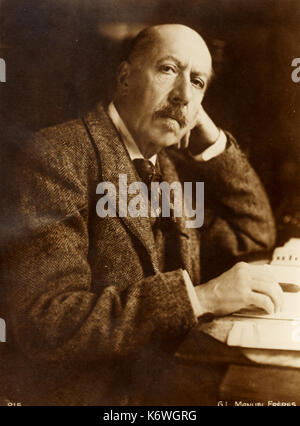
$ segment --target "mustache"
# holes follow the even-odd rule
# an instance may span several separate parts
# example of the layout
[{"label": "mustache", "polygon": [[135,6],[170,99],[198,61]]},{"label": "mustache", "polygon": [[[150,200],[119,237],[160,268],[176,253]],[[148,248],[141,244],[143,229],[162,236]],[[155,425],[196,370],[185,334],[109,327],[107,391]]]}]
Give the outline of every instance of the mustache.
[{"label": "mustache", "polygon": [[178,122],[181,128],[186,127],[188,123],[186,116],[184,114],[180,108],[168,105],[167,105],[154,113],[154,118],[166,118],[166,117],[174,119]]}]

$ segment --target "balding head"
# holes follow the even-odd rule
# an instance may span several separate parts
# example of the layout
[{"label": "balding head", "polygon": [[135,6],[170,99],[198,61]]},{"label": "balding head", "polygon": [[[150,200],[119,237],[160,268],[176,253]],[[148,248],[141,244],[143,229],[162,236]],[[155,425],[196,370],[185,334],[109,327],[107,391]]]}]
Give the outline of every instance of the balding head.
[{"label": "balding head", "polygon": [[131,50],[126,61],[121,64],[118,81],[118,88],[115,100],[118,109],[129,130],[140,147],[151,144],[158,149],[178,142],[193,126],[212,73],[212,65],[211,56],[205,42],[199,34],[186,26],[174,24],[167,24],[147,28],[140,33],[133,42]]},{"label": "balding head", "polygon": [[159,44],[160,40],[166,38],[174,39],[183,38],[192,42],[199,46],[200,50],[199,53],[206,56],[211,62],[211,56],[207,46],[203,38],[194,30],[186,26],[179,24],[164,24],[155,26],[147,27],[138,33],[136,37],[132,40],[127,59],[132,62],[139,60],[143,61],[143,58],[155,50],[157,44]]}]

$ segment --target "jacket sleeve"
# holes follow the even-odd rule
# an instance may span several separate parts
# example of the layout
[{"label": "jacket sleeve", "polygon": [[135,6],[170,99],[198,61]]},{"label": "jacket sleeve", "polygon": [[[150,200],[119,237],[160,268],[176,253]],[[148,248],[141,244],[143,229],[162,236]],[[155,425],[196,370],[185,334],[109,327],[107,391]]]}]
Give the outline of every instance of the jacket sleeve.
[{"label": "jacket sleeve", "polygon": [[[78,129],[77,141],[64,144],[58,131],[53,135],[40,135],[16,147],[12,172],[9,178],[10,191],[7,191],[1,242],[4,262],[3,280],[6,286],[10,319],[9,324],[17,344],[28,358],[39,361],[83,362],[129,358],[137,354],[146,346],[160,347],[171,351],[185,334],[197,322],[186,291],[184,278],[181,270],[151,276],[127,286],[120,283],[102,288],[100,295],[93,292],[90,266],[88,262],[89,238],[89,201],[88,178],[91,166],[95,161],[93,150],[86,147],[87,137]],[[74,140],[74,133],[64,136],[63,141]]]},{"label": "jacket sleeve", "polygon": [[[201,240],[201,248],[202,280],[206,280],[218,275],[238,261],[250,259],[256,254],[269,252],[275,243],[275,228],[273,216],[267,196],[260,180],[232,135],[227,132],[227,146],[224,152],[211,160],[198,162],[190,155],[183,160],[189,164],[189,169],[182,165],[184,179],[204,182],[204,226],[200,228]],[[172,152],[180,168],[180,155]]]}]

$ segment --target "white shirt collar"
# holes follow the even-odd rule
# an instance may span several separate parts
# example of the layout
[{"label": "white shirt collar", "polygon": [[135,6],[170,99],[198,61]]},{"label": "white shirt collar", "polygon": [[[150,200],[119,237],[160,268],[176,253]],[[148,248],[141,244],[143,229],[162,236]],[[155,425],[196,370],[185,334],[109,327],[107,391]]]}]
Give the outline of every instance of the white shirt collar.
[{"label": "white shirt collar", "polygon": [[[108,114],[120,135],[125,146],[131,159],[131,160],[144,158],[140,150],[119,114],[113,102],[110,102],[108,109]],[[154,166],[156,164],[157,154],[155,154],[149,159]]]}]

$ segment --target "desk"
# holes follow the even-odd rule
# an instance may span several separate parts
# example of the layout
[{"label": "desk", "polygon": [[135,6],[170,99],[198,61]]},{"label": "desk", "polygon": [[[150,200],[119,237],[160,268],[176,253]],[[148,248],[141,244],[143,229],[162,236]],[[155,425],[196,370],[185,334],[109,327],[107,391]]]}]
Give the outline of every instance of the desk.
[{"label": "desk", "polygon": [[[207,322],[201,321],[189,334],[179,348],[176,354],[176,359],[179,365],[189,366],[194,370],[196,366],[213,371],[217,370],[219,374],[217,381],[211,383],[216,385],[214,391],[210,391],[207,405],[217,405],[219,400],[230,405],[236,405],[240,403],[250,404],[261,403],[268,406],[269,401],[290,402],[300,405],[300,352],[294,351],[265,350],[257,349],[244,349],[226,346],[226,341],[235,321],[250,321],[247,318],[229,316],[221,318],[217,318]],[[253,264],[261,264],[268,263],[268,259],[261,259],[249,262]],[[251,321],[259,321],[261,320],[252,318]],[[199,397],[199,406],[203,404]]]},{"label": "desk", "polygon": [[177,351],[176,358],[178,363],[194,368],[198,366],[214,369],[223,366],[224,372],[218,383],[214,394],[208,404],[213,405],[220,401],[226,402],[230,405],[243,403],[247,404],[262,403],[267,406],[269,401],[292,402],[300,406],[300,352],[250,349],[241,349],[227,346],[225,342],[234,322],[247,319],[229,316],[204,323],[200,323],[187,337]]}]

